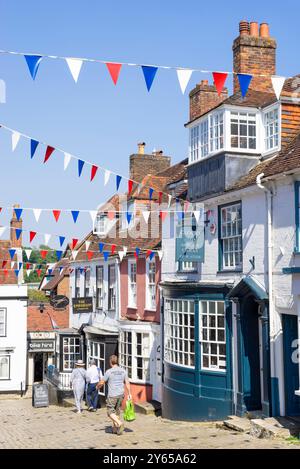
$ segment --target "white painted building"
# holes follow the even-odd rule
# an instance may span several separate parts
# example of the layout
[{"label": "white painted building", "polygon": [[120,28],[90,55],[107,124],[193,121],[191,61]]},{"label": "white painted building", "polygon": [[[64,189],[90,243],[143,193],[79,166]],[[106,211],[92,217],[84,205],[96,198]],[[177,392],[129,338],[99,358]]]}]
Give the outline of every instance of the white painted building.
[{"label": "white painted building", "polygon": [[27,286],[15,284],[13,285],[0,285],[0,392],[24,392],[26,384],[26,370],[27,348]]}]

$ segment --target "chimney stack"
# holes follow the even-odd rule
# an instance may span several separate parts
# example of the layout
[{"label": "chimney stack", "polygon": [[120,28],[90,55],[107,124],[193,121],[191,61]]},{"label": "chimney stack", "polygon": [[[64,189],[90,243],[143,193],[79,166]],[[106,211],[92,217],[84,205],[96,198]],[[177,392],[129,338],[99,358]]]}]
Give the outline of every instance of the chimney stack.
[{"label": "chimney stack", "polygon": [[[11,220],[10,223],[10,234],[11,246],[15,248],[21,248],[22,246],[22,233],[19,238],[20,239],[17,239],[16,234],[16,229],[22,229],[22,221],[21,217],[19,221],[18,221],[16,216],[15,211],[13,211],[13,215]],[[12,207],[16,208],[20,208],[20,204],[16,204]]]},{"label": "chimney stack", "polygon": [[138,143],[138,154],[144,154],[145,152],[145,144],[146,146],[145,142],[141,142],[143,143]]},{"label": "chimney stack", "polygon": [[216,89],[215,85],[209,85],[208,80],[203,80],[189,93],[190,101],[190,120],[193,120],[199,117],[215,107],[225,100],[228,96],[228,92],[227,88],[224,88],[219,96]]},{"label": "chimney stack", "polygon": [[130,155],[130,166],[129,170],[131,179],[140,183],[147,174],[155,175],[169,168],[171,161],[171,157],[164,155],[162,150],[154,151],[150,154],[145,154],[145,148],[146,144],[144,143],[138,143],[138,153]]},{"label": "chimney stack", "polygon": [[[233,47],[233,69],[235,73],[241,73],[253,75],[249,88],[253,90],[274,93],[271,81],[271,75],[276,75],[276,51],[277,45],[275,39],[270,37],[269,26],[267,23],[261,23],[259,27],[257,22],[251,22],[250,24],[246,21],[241,21],[239,25],[239,36],[234,40]],[[237,75],[234,75],[234,93],[240,91]],[[260,75],[269,75],[270,79],[266,76],[257,76]]]}]

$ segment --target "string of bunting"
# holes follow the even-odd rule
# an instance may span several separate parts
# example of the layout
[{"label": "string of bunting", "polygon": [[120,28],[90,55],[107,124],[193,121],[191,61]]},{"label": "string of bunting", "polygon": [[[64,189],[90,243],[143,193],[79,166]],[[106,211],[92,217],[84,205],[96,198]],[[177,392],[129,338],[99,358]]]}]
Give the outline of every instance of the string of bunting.
[{"label": "string of bunting", "polygon": [[[76,84],[77,83],[83,64],[88,62],[101,64],[105,65],[115,86],[118,81],[122,66],[136,67],[140,68],[142,72],[148,92],[149,92],[159,69],[176,71],[181,91],[183,95],[194,71],[212,75],[214,83],[219,94],[221,93],[226,81],[228,75],[237,75],[239,82],[242,96],[245,97],[251,81],[254,76],[270,78],[268,74],[244,74],[231,71],[226,72],[216,71],[194,68],[178,67],[162,65],[145,64],[141,64],[125,62],[110,62],[103,60],[87,58],[64,57],[52,55],[47,55],[37,54],[0,50],[0,54],[5,54],[23,56],[26,62],[30,75],[34,81],[36,77],[42,60],[47,59],[57,59],[65,61],[70,72]],[[278,100],[286,77],[274,75],[271,78],[274,90]]]},{"label": "string of bunting", "polygon": [[168,207],[170,207],[173,198],[177,202],[182,201],[186,206],[189,202],[176,196],[173,196],[166,192],[162,191],[156,191],[147,184],[143,184],[113,171],[85,160],[67,152],[59,148],[27,135],[0,123],[0,127],[10,132],[11,132],[11,137],[12,151],[13,153],[16,149],[21,137],[22,137],[30,141],[30,158],[33,158],[39,145],[42,145],[46,147],[43,164],[47,163],[47,162],[55,151],[64,155],[64,172],[69,166],[71,159],[77,160],[78,177],[81,177],[85,165],[90,167],[90,183],[94,180],[96,175],[100,169],[103,173],[104,181],[104,186],[106,186],[110,179],[111,175],[115,175],[116,191],[119,191],[120,185],[122,180],[127,180],[127,192],[129,196],[136,187],[138,194],[144,188],[148,188],[149,194],[149,200],[153,200],[153,194],[157,192],[159,204],[161,203],[163,195],[167,196],[168,203]]}]

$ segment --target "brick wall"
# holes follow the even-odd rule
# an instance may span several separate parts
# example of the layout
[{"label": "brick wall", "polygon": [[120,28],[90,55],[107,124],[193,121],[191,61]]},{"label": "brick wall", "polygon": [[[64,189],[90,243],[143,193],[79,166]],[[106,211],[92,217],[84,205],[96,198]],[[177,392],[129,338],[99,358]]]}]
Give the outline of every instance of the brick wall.
[{"label": "brick wall", "polygon": [[290,104],[282,103],[281,126],[281,144],[282,148],[288,144],[292,139],[294,137],[299,133],[300,129],[300,108],[299,104],[295,104],[291,103]]},{"label": "brick wall", "polygon": [[66,276],[58,283],[57,288],[57,294],[59,295],[63,295],[69,298],[70,292],[70,287],[69,276]]},{"label": "brick wall", "polygon": [[59,328],[69,328],[69,305],[64,309],[60,310],[56,310],[49,304],[45,304],[45,309],[43,313],[40,313],[39,308],[39,303],[28,305],[27,312],[27,331],[53,331],[52,325],[48,314],[48,312],[54,321],[55,321]]},{"label": "brick wall", "polygon": [[171,157],[160,154],[131,154],[130,157],[130,178],[137,182],[141,182],[144,177],[149,174],[155,175],[169,168],[171,161]]},{"label": "brick wall", "polygon": [[218,105],[228,97],[228,91],[225,87],[220,96],[218,94],[216,89],[214,85],[209,85],[207,80],[203,80],[189,93],[190,101],[190,120],[194,120],[204,114]]}]

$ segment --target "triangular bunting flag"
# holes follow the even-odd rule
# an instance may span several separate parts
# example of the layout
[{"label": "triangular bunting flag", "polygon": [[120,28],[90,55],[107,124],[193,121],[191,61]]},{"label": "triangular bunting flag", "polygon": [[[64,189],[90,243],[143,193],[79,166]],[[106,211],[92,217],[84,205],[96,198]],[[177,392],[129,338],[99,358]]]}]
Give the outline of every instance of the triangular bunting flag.
[{"label": "triangular bunting flag", "polygon": [[238,79],[242,96],[243,97],[245,97],[247,93],[250,83],[252,79],[252,75],[246,74],[237,74]]},{"label": "triangular bunting flag", "polygon": [[64,170],[66,170],[69,164],[71,159],[71,155],[70,154],[65,152],[64,155]]},{"label": "triangular bunting flag", "polygon": [[228,73],[220,72],[214,72],[212,73],[213,77],[213,80],[219,96],[220,96],[225,84],[226,78],[227,80]]},{"label": "triangular bunting flag", "polygon": [[126,255],[127,254],[127,250],[128,250],[127,246],[124,246],[123,249],[124,254]]},{"label": "triangular bunting flag", "polygon": [[85,163],[85,161],[79,159],[78,162],[78,176],[80,177],[82,173],[83,167]]},{"label": "triangular bunting flag", "polygon": [[89,261],[91,261],[92,257],[93,257],[94,253],[93,251],[87,251],[86,254]]},{"label": "triangular bunting flag", "polygon": [[30,249],[25,249],[25,253],[28,261],[30,260],[30,258],[32,250]]},{"label": "triangular bunting flag", "polygon": [[111,172],[109,170],[105,170],[104,175],[104,186],[106,186],[110,178]]},{"label": "triangular bunting flag", "polygon": [[89,213],[91,217],[93,225],[93,227],[94,227],[97,214],[97,211],[93,210],[89,211]]},{"label": "triangular bunting flag", "polygon": [[105,243],[99,243],[99,252],[102,253],[103,252],[104,244]]},{"label": "triangular bunting flag", "polygon": [[14,208],[14,211],[18,222],[20,220],[23,210],[22,208]]},{"label": "triangular bunting flag", "polygon": [[146,257],[149,257],[152,252],[152,250],[147,250],[146,255]]},{"label": "triangular bunting flag", "polygon": [[177,69],[177,75],[180,86],[182,93],[183,94],[184,94],[189,81],[193,72],[193,70],[185,69]]},{"label": "triangular bunting flag", "polygon": [[152,84],[158,68],[157,67],[147,66],[141,66],[144,76],[148,92],[150,91]]},{"label": "triangular bunting flag", "polygon": [[60,250],[56,250],[56,254],[58,262],[61,258],[63,253],[64,252]]},{"label": "triangular bunting flag", "polygon": [[127,211],[126,215],[128,226],[130,224],[132,216],[132,213],[128,212]]},{"label": "triangular bunting flag", "polygon": [[36,76],[40,63],[43,57],[38,55],[24,55],[26,62],[32,78],[34,80]]},{"label": "triangular bunting flag", "polygon": [[20,270],[19,269],[16,269],[14,270],[16,277],[18,277]]},{"label": "triangular bunting flag", "polygon": [[61,210],[52,210],[54,218],[55,218],[56,222],[58,222],[59,216],[60,218]]},{"label": "triangular bunting flag", "polygon": [[120,183],[122,179],[122,176],[118,175],[116,175],[116,189],[118,192],[120,184]]},{"label": "triangular bunting flag", "polygon": [[16,229],[15,231],[16,235],[16,239],[19,240],[20,237],[22,232],[22,229]]},{"label": "triangular bunting flag", "polygon": [[163,194],[160,190],[158,197],[158,203],[161,204],[162,202],[162,198]]},{"label": "triangular bunting flag", "polygon": [[172,200],[172,196],[170,195],[168,195],[168,208],[170,208]]},{"label": "triangular bunting flag", "polygon": [[76,223],[79,215],[79,211],[78,210],[74,211],[76,210],[72,210],[71,212],[74,223]]},{"label": "triangular bunting flag", "polygon": [[23,265],[23,262],[19,262],[19,267],[20,271]]},{"label": "triangular bunting flag", "polygon": [[87,240],[86,242],[85,240],[85,247],[86,251],[88,251],[91,244],[91,241]]},{"label": "triangular bunting flag", "polygon": [[108,211],[107,214],[109,220],[114,220],[115,218],[115,212],[113,211]]},{"label": "triangular bunting flag", "polygon": [[45,151],[44,163],[46,163],[52,154],[55,149],[55,148],[51,146],[47,146],[46,153]]},{"label": "triangular bunting flag", "polygon": [[149,259],[150,261],[154,258],[155,254],[156,253],[152,251],[150,255],[149,254]]},{"label": "triangular bunting flag", "polygon": [[36,221],[38,223],[41,213],[41,209],[33,209],[33,213]]},{"label": "triangular bunting flag", "polygon": [[46,250],[40,250],[40,254],[43,259],[45,259],[47,255],[48,251]]},{"label": "triangular bunting flag", "polygon": [[0,227],[0,237],[3,235],[6,229],[5,225],[4,227]]},{"label": "triangular bunting flag", "polygon": [[115,63],[106,63],[107,68],[114,83],[116,86],[118,79],[119,75],[122,65],[123,64]]},{"label": "triangular bunting flag", "polygon": [[31,269],[27,269],[26,271],[27,277],[29,277],[32,271]]},{"label": "triangular bunting flag", "polygon": [[40,268],[36,270],[38,277],[42,276],[41,275],[42,270]]},{"label": "triangular bunting flag", "polygon": [[142,211],[142,214],[146,224],[148,224],[149,217],[150,215],[150,211]]},{"label": "triangular bunting flag", "polygon": [[59,239],[60,247],[62,247],[65,241],[65,237],[63,236],[59,236]]},{"label": "triangular bunting flag", "polygon": [[44,241],[46,246],[48,245],[51,238],[51,234],[44,234]]},{"label": "triangular bunting flag", "polygon": [[194,213],[193,214],[195,218],[197,224],[199,223],[201,212],[200,210],[196,210],[192,212]]},{"label": "triangular bunting flag", "polygon": [[280,99],[281,92],[285,82],[285,77],[279,76],[272,76],[271,79],[274,91],[278,100]]},{"label": "triangular bunting flag", "polygon": [[93,165],[92,164],[91,172],[90,181],[92,182],[99,168],[97,167],[99,166]]},{"label": "triangular bunting flag", "polygon": [[140,248],[136,248],[134,254],[135,258],[137,259],[139,255],[140,251]]},{"label": "triangular bunting flag", "polygon": [[38,232],[32,231],[30,231],[29,234],[29,242],[31,243],[35,237],[37,233]]},{"label": "triangular bunting flag", "polygon": [[125,254],[124,251],[118,251],[118,253],[121,263],[123,259]]},{"label": "triangular bunting flag", "polygon": [[73,261],[74,259],[75,261],[78,254],[78,250],[74,250],[70,251],[72,252]]},{"label": "triangular bunting flag", "polygon": [[81,69],[83,62],[82,60],[78,59],[71,58],[67,58],[65,59],[73,78],[75,82],[76,84],[78,80],[78,79]]},{"label": "triangular bunting flag", "polygon": [[16,249],[9,249],[9,253],[11,260],[14,258],[16,251]]},{"label": "triangular bunting flag", "polygon": [[163,223],[168,214],[168,212],[164,211],[160,211],[160,217],[162,221]]},{"label": "triangular bunting flag", "polygon": [[37,147],[39,144],[39,142],[37,140],[31,139],[30,149],[31,155],[31,159],[32,159],[36,151]]},{"label": "triangular bunting flag", "polygon": [[15,264],[14,260],[12,263],[11,261],[11,269],[14,269]]},{"label": "triangular bunting flag", "polygon": [[111,255],[113,255],[114,254],[116,249],[116,245],[114,244],[112,244],[111,247]]},{"label": "triangular bunting flag", "polygon": [[72,241],[71,245],[71,249],[74,250],[78,242],[78,239],[73,238]]},{"label": "triangular bunting flag", "polygon": [[8,270],[6,269],[5,268],[3,272],[6,277],[8,274]]},{"label": "triangular bunting flag", "polygon": [[61,274],[64,268],[65,267],[59,267],[59,274]]},{"label": "triangular bunting flag", "polygon": [[109,256],[109,252],[108,251],[104,251],[103,253],[104,259],[106,262],[108,260]]},{"label": "triangular bunting flag", "polygon": [[133,181],[129,179],[128,182],[128,194],[130,195],[132,191],[134,181],[133,183]]},{"label": "triangular bunting flag", "polygon": [[159,259],[160,260],[162,260],[163,255],[163,251],[161,250],[160,250],[156,253],[158,253]]},{"label": "triangular bunting flag", "polygon": [[14,152],[20,139],[20,135],[21,136],[19,132],[13,131],[12,134],[12,151]]},{"label": "triangular bunting flag", "polygon": [[154,190],[153,188],[149,188],[149,199],[152,200],[152,198]]}]

